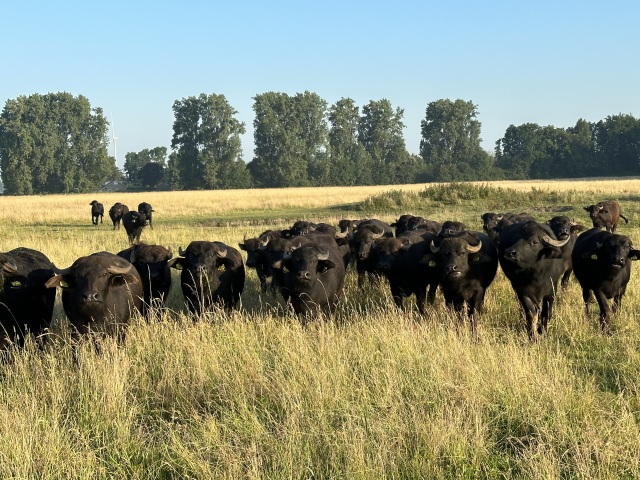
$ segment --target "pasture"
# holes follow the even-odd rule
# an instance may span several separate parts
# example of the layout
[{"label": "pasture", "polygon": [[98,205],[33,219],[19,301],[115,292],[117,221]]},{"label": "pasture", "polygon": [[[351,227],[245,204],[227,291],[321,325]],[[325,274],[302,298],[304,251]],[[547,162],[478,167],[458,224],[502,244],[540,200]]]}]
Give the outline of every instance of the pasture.
[{"label": "pasture", "polygon": [[[529,343],[518,303],[501,270],[488,291],[477,340],[445,310],[441,295],[423,318],[408,299],[404,313],[396,309],[385,284],[357,288],[355,271],[348,272],[342,299],[332,322],[317,321],[303,328],[278,297],[260,294],[256,272],[248,268],[241,308],[229,314],[222,311],[205,314],[196,322],[186,314],[177,271],[165,309],[157,310],[150,322],[136,316],[122,346],[105,339],[98,355],[89,343],[80,344],[76,363],[59,298],[49,340],[42,351],[30,342],[25,349],[8,351],[0,368],[0,478],[437,478],[640,478],[640,264],[634,264],[628,290],[607,337],[600,332],[595,307],[587,318],[576,279],[558,294],[548,333],[536,344]],[[141,240],[170,247],[175,254],[193,240],[219,240],[236,248],[245,236],[255,236],[268,228],[285,228],[299,218],[336,224],[340,218],[379,218],[390,223],[405,212],[436,220],[463,220],[469,229],[481,229],[480,215],[487,211],[528,211],[541,222],[563,213],[590,227],[584,206],[606,198],[618,199],[629,222],[617,228],[640,246],[640,179],[542,182],[500,182],[476,185],[345,187],[272,190],[89,194],[0,198],[0,252],[23,246],[41,250],[61,269],[80,256],[103,250],[117,252],[129,246],[124,229],[115,232],[108,217],[95,228],[91,223],[89,202],[97,198],[107,209],[118,200],[132,208],[147,200],[155,209],[153,230],[145,228]]]}]

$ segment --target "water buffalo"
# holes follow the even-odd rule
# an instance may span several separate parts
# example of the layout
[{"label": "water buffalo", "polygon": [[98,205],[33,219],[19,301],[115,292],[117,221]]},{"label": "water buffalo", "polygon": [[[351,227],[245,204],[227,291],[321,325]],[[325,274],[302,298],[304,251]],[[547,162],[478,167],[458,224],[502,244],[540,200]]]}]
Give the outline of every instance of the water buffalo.
[{"label": "water buffalo", "polygon": [[262,292],[266,294],[267,288],[267,283],[272,274],[267,255],[263,241],[259,237],[247,239],[245,236],[242,243],[238,244],[239,248],[247,252],[246,267],[255,269],[260,283]]},{"label": "water buffalo", "polygon": [[469,319],[472,335],[476,335],[476,312],[481,312],[487,287],[493,282],[497,271],[498,263],[498,255],[496,247],[486,234],[478,232],[461,232],[456,236],[448,236],[438,238],[436,242],[430,242],[431,251],[434,255],[432,259],[439,272],[440,285],[447,307]]},{"label": "water buffalo", "polygon": [[561,241],[557,239],[548,225],[538,223],[534,221],[526,221],[513,224],[504,228],[500,235],[498,248],[500,265],[516,294],[525,315],[527,332],[531,341],[535,340],[539,334],[544,333],[551,317],[558,281],[564,270],[561,248],[569,242],[569,238]]},{"label": "water buffalo", "polygon": [[398,308],[403,308],[403,299],[412,295],[416,295],[416,304],[420,313],[425,314],[425,301],[428,297],[429,304],[434,304],[438,281],[437,272],[433,269],[427,268],[419,262],[429,251],[429,243],[435,236],[429,233],[422,235],[414,231],[407,231],[396,237],[383,237],[375,240],[373,247],[377,261],[376,270],[381,272],[388,281],[393,299]]},{"label": "water buffalo", "polygon": [[490,212],[482,214],[481,218],[483,222],[483,229],[496,246],[499,242],[500,235],[503,229],[510,225],[525,221],[535,221],[535,218],[529,214],[525,213],[516,214],[511,212],[507,213],[493,213]]},{"label": "water buffalo", "polygon": [[138,206],[137,211],[142,214],[143,214],[151,229],[153,229],[152,220],[154,211],[150,203],[145,202],[141,202]]},{"label": "water buffalo", "polygon": [[288,297],[295,313],[305,322],[311,317],[322,313],[329,316],[336,305],[344,283],[345,271],[343,260],[337,247],[323,247],[316,245],[306,245],[283,255],[282,266],[286,271],[284,275],[283,296]]},{"label": "water buffalo", "polygon": [[239,303],[245,281],[245,272],[243,260],[239,251],[221,242],[215,241],[192,241],[185,250],[179,249],[179,256],[169,261],[169,266],[181,270],[181,285],[188,309],[198,315],[217,306],[221,306],[227,309],[231,309]]},{"label": "water buffalo", "polygon": [[104,209],[103,204],[98,202],[97,200],[93,200],[90,204],[92,208],[91,209],[92,225],[98,225],[98,218],[100,219],[100,223],[103,223]]},{"label": "water buffalo", "polygon": [[120,229],[120,224],[124,213],[128,212],[129,210],[128,206],[123,204],[117,201],[109,210],[108,214],[112,221],[114,230]]},{"label": "water buffalo", "polygon": [[358,278],[358,286],[363,287],[366,276],[379,276],[380,272],[376,270],[377,262],[374,251],[372,254],[371,247],[376,239],[384,237],[393,237],[393,232],[390,225],[376,219],[372,219],[361,222],[356,230],[348,236],[351,249],[354,253],[356,258],[356,267]]},{"label": "water buffalo", "polygon": [[566,288],[568,284],[570,276],[573,270],[571,256],[579,231],[580,232],[587,229],[583,225],[577,224],[568,217],[566,216],[556,216],[546,222],[550,227],[558,240],[563,240],[569,237],[569,242],[561,248],[563,259],[564,270],[561,282],[561,287]]},{"label": "water buffalo", "polygon": [[99,252],[76,259],[70,267],[60,270],[54,267],[56,274],[46,282],[46,288],[61,287],[63,308],[69,321],[74,329],[74,336],[92,333],[104,335],[116,335],[121,338],[133,312],[142,308],[143,288],[139,273],[129,261],[109,252]]},{"label": "water buffalo", "polygon": [[440,230],[437,234],[438,238],[442,238],[453,237],[458,235],[466,231],[466,226],[464,223],[457,221],[446,221],[443,222]]},{"label": "water buffalo", "polygon": [[[617,310],[626,291],[631,272],[631,261],[640,259],[640,251],[633,248],[631,239],[627,236],[600,230],[599,228],[593,228],[582,234],[576,240],[572,255],[574,273],[581,287],[587,314],[589,313],[589,303],[592,291],[600,307],[600,321],[603,331],[608,331],[610,318]],[[613,297],[613,306],[609,306],[608,301]]]},{"label": "water buffalo", "polygon": [[442,225],[441,223],[418,216],[414,216],[407,221],[407,227],[409,231],[416,230],[420,230],[432,233],[436,235],[441,231]]},{"label": "water buffalo", "polygon": [[147,223],[145,215],[140,213],[136,211],[129,211],[123,214],[122,221],[123,225],[127,234],[128,239],[130,244],[135,244],[140,242],[140,237],[143,230]]},{"label": "water buffalo", "polygon": [[140,275],[143,287],[143,298],[142,311],[143,315],[147,316],[151,307],[162,305],[168,294],[171,284],[171,274],[168,263],[172,256],[171,250],[161,245],[150,245],[141,243],[132,246],[117,253],[117,255],[129,261],[136,269]]},{"label": "water buffalo", "polygon": [[13,342],[22,347],[26,335],[30,332],[35,336],[42,334],[50,326],[55,299],[55,290],[46,289],[45,283],[54,275],[53,266],[49,259],[41,252],[27,248],[21,247],[0,254],[0,346],[4,347]]},{"label": "water buffalo", "polygon": [[614,200],[605,200],[583,208],[589,213],[594,228],[605,228],[607,232],[615,233],[620,218],[624,219],[627,224],[628,220],[621,212],[621,208],[618,202]]}]

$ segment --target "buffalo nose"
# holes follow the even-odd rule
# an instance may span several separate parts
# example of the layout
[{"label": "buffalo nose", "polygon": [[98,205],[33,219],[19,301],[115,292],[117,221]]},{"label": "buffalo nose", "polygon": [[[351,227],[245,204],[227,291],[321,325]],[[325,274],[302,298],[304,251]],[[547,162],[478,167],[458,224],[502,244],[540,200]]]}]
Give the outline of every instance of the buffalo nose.
[{"label": "buffalo nose", "polygon": [[93,302],[98,301],[100,300],[100,296],[98,292],[96,291],[86,291],[83,293],[83,297],[84,301],[89,302]]},{"label": "buffalo nose", "polygon": [[299,271],[298,277],[302,279],[309,279],[310,277],[310,273],[307,271],[301,271],[300,273]]},{"label": "buffalo nose", "polygon": [[505,257],[510,258],[515,258],[516,254],[516,250],[512,248],[510,248],[505,251]]},{"label": "buffalo nose", "polygon": [[447,267],[447,270],[449,273],[456,272],[458,269],[456,265],[451,265]]}]

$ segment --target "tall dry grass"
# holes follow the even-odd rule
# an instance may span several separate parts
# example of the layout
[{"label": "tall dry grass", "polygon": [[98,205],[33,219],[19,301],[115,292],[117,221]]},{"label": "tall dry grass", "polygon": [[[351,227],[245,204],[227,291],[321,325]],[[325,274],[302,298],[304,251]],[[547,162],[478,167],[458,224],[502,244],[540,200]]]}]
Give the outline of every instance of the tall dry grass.
[{"label": "tall dry grass", "polygon": [[[241,309],[235,313],[213,312],[196,321],[185,315],[176,280],[166,308],[148,322],[136,317],[122,346],[105,339],[98,355],[91,344],[81,344],[74,355],[59,306],[48,344],[40,351],[34,344],[6,354],[0,370],[0,478],[540,478],[635,478],[640,476],[639,427],[640,330],[638,315],[640,283],[636,269],[610,336],[600,334],[595,316],[585,319],[579,288],[574,280],[558,297],[549,332],[538,344],[529,344],[515,297],[501,272],[489,290],[477,341],[444,310],[441,297],[423,319],[409,300],[405,312],[396,311],[384,285],[368,285],[360,291],[351,271],[334,320],[301,327],[277,298],[260,295],[257,277],[249,271]],[[300,216],[322,220],[376,212],[353,210],[353,205],[390,190],[418,192],[425,186],[362,188],[262,190],[239,192],[181,192],[0,198],[0,252],[22,245],[42,250],[63,268],[79,256],[100,250],[118,251],[128,246],[124,231],[112,231],[110,224],[91,226],[88,203],[95,197],[108,207],[117,200],[135,207],[139,201],[150,201],[157,211],[156,229],[143,232],[144,241],[176,247],[197,239],[221,240],[233,246],[248,236]],[[640,240],[634,197],[640,192],[640,181],[532,183],[499,184],[523,192],[535,189],[577,193],[571,214],[586,223],[581,201],[594,197],[620,197],[633,222],[619,231]],[[482,205],[461,202],[414,210],[436,220],[460,219],[478,228]],[[384,210],[378,215],[390,221],[398,212]],[[535,214],[544,220],[555,212],[539,210]]]}]

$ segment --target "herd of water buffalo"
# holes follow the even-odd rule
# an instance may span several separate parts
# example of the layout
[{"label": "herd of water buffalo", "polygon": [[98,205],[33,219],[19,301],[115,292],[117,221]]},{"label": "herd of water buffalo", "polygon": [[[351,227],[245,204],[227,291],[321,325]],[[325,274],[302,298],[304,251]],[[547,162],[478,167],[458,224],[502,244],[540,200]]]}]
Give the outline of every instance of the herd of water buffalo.
[{"label": "herd of water buffalo", "polygon": [[[631,261],[640,258],[629,237],[614,233],[619,220],[624,219],[617,201],[607,200],[586,207],[594,228],[588,229],[565,216],[557,216],[543,223],[524,213],[483,213],[483,231],[470,231],[459,221],[436,222],[412,215],[402,215],[391,225],[377,219],[342,220],[336,226],[299,220],[286,230],[268,230],[254,238],[244,238],[238,247],[246,252],[246,267],[255,269],[263,292],[281,295],[303,322],[318,316],[331,315],[341,295],[347,269],[355,267],[360,288],[367,282],[385,279],[396,305],[401,309],[405,298],[415,294],[418,309],[424,314],[426,303],[433,304],[439,287],[448,308],[469,321],[475,333],[477,313],[482,310],[486,289],[494,280],[499,264],[512,286],[524,313],[528,335],[533,340],[546,330],[559,285],[566,286],[572,271],[580,284],[587,313],[592,294],[599,304],[601,328],[607,331],[612,313],[618,308],[630,277]],[[188,309],[194,316],[215,308],[233,309],[239,303],[245,284],[245,263],[239,250],[218,241],[193,241],[175,258],[168,247],[139,243],[141,228],[152,225],[152,206],[142,202],[135,212],[118,202],[108,211],[116,230],[122,221],[131,245],[117,254],[100,252],[78,258],[66,269],[57,269],[43,253],[22,247],[0,254],[0,302],[1,344],[22,344],[29,331],[39,337],[51,324],[56,288],[61,288],[62,305],[75,337],[91,333],[119,335],[135,309],[148,316],[153,306],[161,306],[171,287],[171,268],[180,270],[181,289]],[[90,204],[93,225],[103,221],[104,207],[95,200]]]}]

